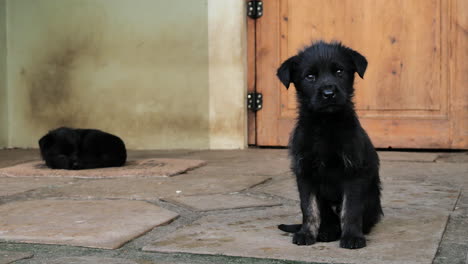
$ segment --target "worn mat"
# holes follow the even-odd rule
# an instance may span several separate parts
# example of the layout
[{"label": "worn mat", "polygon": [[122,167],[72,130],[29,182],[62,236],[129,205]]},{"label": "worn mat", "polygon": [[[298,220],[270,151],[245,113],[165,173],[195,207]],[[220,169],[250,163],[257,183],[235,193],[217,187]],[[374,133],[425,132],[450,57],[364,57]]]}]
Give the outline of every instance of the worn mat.
[{"label": "worn mat", "polygon": [[116,167],[95,169],[83,170],[71,170],[51,169],[47,167],[43,161],[36,161],[24,163],[0,169],[0,177],[64,177],[87,178],[104,178],[127,177],[167,177],[183,173],[189,170],[197,168],[206,164],[206,162],[201,160],[175,159],[150,159],[130,160],[122,167]]}]

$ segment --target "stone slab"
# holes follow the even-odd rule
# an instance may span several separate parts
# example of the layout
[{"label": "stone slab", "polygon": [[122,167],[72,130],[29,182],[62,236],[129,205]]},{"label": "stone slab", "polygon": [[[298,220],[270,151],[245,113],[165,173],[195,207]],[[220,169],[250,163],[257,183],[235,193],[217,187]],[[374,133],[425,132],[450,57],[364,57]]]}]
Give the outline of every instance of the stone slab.
[{"label": "stone slab", "polygon": [[38,262],[41,264],[174,264],[191,263],[193,262],[169,261],[171,262],[157,260],[153,261],[145,259],[135,258],[137,259],[129,259],[110,257],[102,257],[86,256],[84,257],[67,257],[57,258],[52,260],[48,260],[43,262]]},{"label": "stone slab", "polygon": [[256,188],[258,191],[270,194],[297,201],[299,201],[299,194],[297,188],[296,180],[291,177],[287,178],[273,181],[263,186]]},{"label": "stone slab", "polygon": [[289,162],[288,153],[287,148],[281,149],[250,148],[249,148],[248,149],[238,150],[218,150],[200,151],[196,151],[186,155],[181,156],[181,158],[191,158],[205,160],[210,160],[210,164],[228,164],[233,162],[240,162],[249,161],[261,164],[266,161]]},{"label": "stone slab", "polygon": [[[446,210],[453,210],[456,202],[459,195],[460,189],[449,185],[427,181],[423,182],[412,180],[383,179],[382,203],[384,207],[399,208],[407,207],[428,208],[433,208],[435,207]],[[256,190],[270,194],[275,195],[293,200],[299,201],[299,197],[295,180],[290,178],[274,181],[264,186],[260,186]]]},{"label": "stone slab", "polygon": [[71,170],[51,169],[46,166],[43,161],[37,161],[24,163],[0,169],[0,176],[7,177],[63,177],[86,178],[103,178],[126,177],[167,177],[183,173],[189,170],[197,168],[206,164],[206,162],[202,160],[180,159],[159,159],[154,158],[150,159],[134,160],[127,161],[126,166],[105,168],[81,170]]},{"label": "stone slab", "polygon": [[290,170],[288,167],[288,164],[280,164],[277,162],[272,161],[268,162],[253,162],[245,161],[241,162],[233,161],[228,164],[214,165],[206,166],[201,168],[193,173],[208,175],[217,175],[221,173],[227,173],[231,175],[246,175],[257,176],[261,175],[266,176],[277,176],[288,175]]},{"label": "stone slab", "polygon": [[210,151],[193,153],[185,157],[187,157],[210,161],[208,166],[203,167],[196,171],[196,173],[211,174],[219,174],[220,172],[227,173],[231,175],[252,175],[256,176],[261,175],[269,176],[284,175],[288,174],[290,170],[290,161],[287,155],[287,150],[285,149],[276,150],[268,149],[246,149],[248,150],[236,151]]},{"label": "stone slab", "polygon": [[383,183],[382,201],[383,207],[400,208],[405,208],[409,207],[414,208],[426,208],[430,209],[437,208],[441,210],[452,211],[455,206],[458,196],[459,198],[460,189],[451,186],[433,182],[425,181],[426,182],[421,182],[410,180],[390,180],[386,179]]},{"label": "stone slab", "polygon": [[40,159],[40,154],[38,149],[0,149],[0,168],[15,165],[17,164],[35,160]]},{"label": "stone slab", "polygon": [[432,264],[468,264],[468,244],[449,243],[444,243],[443,241],[439,248],[437,255]]},{"label": "stone slab", "polygon": [[28,252],[20,252],[4,251],[0,251],[0,264],[7,264],[12,263],[18,260],[30,258],[34,255],[33,254]]},{"label": "stone slab", "polygon": [[39,243],[48,244],[59,244],[88,247],[111,249],[118,248],[126,242],[145,233],[155,227],[169,222],[178,216],[178,214],[160,207],[145,202],[120,200],[104,201],[81,201],[59,200],[34,200],[32,201],[13,202],[0,206],[0,239],[15,242]]},{"label": "stone slab", "polygon": [[48,261],[48,264],[140,264],[134,260],[118,258],[98,257],[62,257],[64,258],[60,258]]},{"label": "stone slab", "polygon": [[440,153],[422,152],[410,152],[388,151],[379,151],[378,154],[381,161],[394,161],[415,162],[435,162],[438,157],[439,157]]},{"label": "stone slab", "polygon": [[466,152],[447,153],[444,153],[439,155],[436,161],[439,162],[458,163],[468,163],[468,151],[464,151]]},{"label": "stone slab", "polygon": [[295,260],[313,262],[338,263],[355,263],[414,264],[419,263],[430,264],[435,254],[449,214],[431,210],[407,209],[387,209],[385,217],[368,237],[368,246],[362,249],[352,250],[339,248],[338,242],[324,243],[317,243],[311,246],[299,246],[292,244],[290,235],[283,233],[276,228],[279,223],[297,223],[299,219],[298,209],[294,207],[277,207],[261,210],[205,216],[189,226],[181,229],[157,242],[144,247],[144,251],[171,252],[178,252],[200,254],[219,255]]},{"label": "stone slab", "polygon": [[20,193],[39,188],[43,187],[52,186],[61,186],[73,183],[73,180],[69,179],[53,178],[22,178],[20,179],[16,178],[12,178],[6,177],[8,178],[0,178],[0,196],[8,196]]},{"label": "stone slab", "polygon": [[114,198],[142,200],[153,200],[171,197],[194,195],[201,195],[225,193],[238,192],[264,182],[271,178],[267,176],[233,176],[228,174],[210,175],[185,174],[176,177],[166,178],[138,178],[140,179],[125,178],[98,180],[92,180],[55,190],[55,197],[83,198],[87,199]]},{"label": "stone slab", "polygon": [[226,209],[237,209],[241,208],[258,207],[274,206],[281,205],[281,203],[270,198],[264,197],[258,197],[242,194],[215,194],[211,195],[185,196],[175,197],[169,200],[186,206],[199,211],[223,210]]},{"label": "stone slab", "polygon": [[451,184],[468,186],[468,168],[468,163],[456,163],[434,162],[430,163],[420,162],[381,162],[380,173],[382,179],[399,179],[423,181],[428,180],[449,183]]}]

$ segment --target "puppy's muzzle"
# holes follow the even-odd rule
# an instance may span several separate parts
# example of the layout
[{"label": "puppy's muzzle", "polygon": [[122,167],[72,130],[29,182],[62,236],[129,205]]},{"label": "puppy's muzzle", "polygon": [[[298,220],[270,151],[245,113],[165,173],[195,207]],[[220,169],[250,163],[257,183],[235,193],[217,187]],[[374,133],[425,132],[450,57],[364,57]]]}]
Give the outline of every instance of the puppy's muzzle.
[{"label": "puppy's muzzle", "polygon": [[336,86],[331,85],[329,86],[324,86],[321,90],[321,94],[324,99],[328,99],[335,98],[336,96],[337,89]]}]

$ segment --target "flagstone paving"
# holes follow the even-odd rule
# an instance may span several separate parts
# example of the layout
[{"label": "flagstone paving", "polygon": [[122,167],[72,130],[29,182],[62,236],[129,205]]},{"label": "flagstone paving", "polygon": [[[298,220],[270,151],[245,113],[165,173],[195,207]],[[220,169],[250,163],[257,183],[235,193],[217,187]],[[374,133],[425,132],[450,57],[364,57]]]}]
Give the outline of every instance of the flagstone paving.
[{"label": "flagstone paving", "polygon": [[143,248],[143,250],[165,252],[180,252],[202,254],[224,255],[265,258],[296,260],[317,262],[346,263],[431,263],[437,249],[437,243],[441,238],[448,216],[448,212],[440,213],[430,210],[404,209],[387,209],[385,218],[368,237],[368,247],[357,250],[339,249],[338,242],[326,243],[317,243],[312,246],[297,246],[291,243],[291,237],[277,229],[277,223],[295,223],[299,222],[298,211],[296,207],[278,207],[264,210],[206,216],[193,224],[161,240]]},{"label": "flagstone paving", "polygon": [[[426,182],[420,183],[413,180],[385,180],[389,183],[384,182],[383,201],[385,216],[383,220],[368,237],[368,247],[358,250],[358,254],[349,250],[339,248],[337,242],[331,243],[319,243],[310,247],[299,247],[291,244],[291,237],[277,230],[276,225],[280,223],[300,223],[298,207],[275,208],[241,214],[206,216],[193,224],[157,242],[146,246],[143,250],[163,252],[181,252],[203,254],[222,254],[236,256],[295,260],[334,263],[431,263],[436,253],[438,244],[442,236],[450,212],[454,207],[459,195],[459,189],[452,186],[446,186],[436,183]],[[294,178],[289,177],[278,181],[273,181],[256,189],[256,190],[298,201]]]},{"label": "flagstone paving", "polygon": [[105,178],[128,177],[168,177],[183,173],[188,171],[205,165],[205,161],[201,160],[185,159],[160,159],[150,158],[152,159],[128,160],[123,167],[115,167],[91,169],[77,170],[49,169],[42,160],[38,160],[30,162],[18,164],[10,167],[0,168],[0,177],[61,177],[84,178]]},{"label": "flagstone paving", "polygon": [[[281,223],[299,223],[301,219],[295,180],[289,169],[290,163],[285,149],[248,149],[231,151],[128,151],[129,160],[159,158],[205,160],[207,165],[170,178],[148,178],[72,179],[40,177],[16,178],[0,178],[0,264],[11,262],[18,264],[79,264],[83,263],[122,264],[204,264],[233,263],[237,264],[346,263],[427,263],[440,264],[467,263],[468,241],[468,162],[466,153],[380,152],[383,189],[383,201],[385,216],[368,237],[368,247],[357,250],[340,249],[337,242],[323,243],[302,247],[293,245],[291,236],[278,230],[276,226]],[[38,150],[0,150],[0,168],[39,159]]]},{"label": "flagstone paving", "polygon": [[43,187],[53,187],[62,186],[76,182],[72,179],[48,178],[17,179],[15,178],[0,178],[0,196],[8,196],[16,194]]},{"label": "flagstone paving", "polygon": [[92,257],[65,257],[49,261],[48,264],[140,264],[137,262],[132,260],[119,258],[112,258]]},{"label": "flagstone paving", "polygon": [[278,196],[292,200],[299,201],[299,194],[297,190],[296,180],[291,176],[287,178],[283,178],[279,180],[265,184],[256,188],[256,190],[262,192]]},{"label": "flagstone paving", "polygon": [[119,247],[126,242],[145,233],[156,226],[168,223],[179,215],[168,210],[145,202],[135,201],[78,201],[56,200],[34,200],[8,203],[0,206],[0,238],[12,242],[23,242],[53,244],[61,244],[77,246],[115,249]]},{"label": "flagstone paving", "polygon": [[254,207],[268,207],[283,204],[277,200],[266,197],[248,195],[242,194],[214,194],[212,195],[185,196],[175,197],[168,200],[193,208],[194,210],[203,211],[217,210],[234,209]]},{"label": "flagstone paving", "polygon": [[439,157],[440,153],[422,152],[395,152],[389,151],[387,152],[379,152],[379,157],[381,161],[393,161],[414,162],[433,162]]},{"label": "flagstone paving", "polygon": [[[421,182],[413,180],[393,180],[383,179],[383,187],[382,204],[393,208],[412,207],[436,207],[447,210],[452,210],[454,207],[460,192],[459,188],[452,186],[445,186],[437,183]],[[293,200],[299,201],[299,197],[294,179],[289,178],[283,180],[265,185],[256,189],[259,191],[279,196]]]},{"label": "flagstone paving", "polygon": [[124,178],[104,180],[97,180],[85,181],[77,184],[55,189],[54,197],[62,197],[92,199],[100,199],[109,198],[145,200],[154,200],[171,197],[194,195],[201,195],[227,193],[238,192],[252,187],[265,182],[271,178],[267,176],[251,176],[223,174],[214,175],[192,174],[191,173],[168,178]]},{"label": "flagstone paving", "polygon": [[0,264],[5,264],[12,263],[18,260],[29,258],[30,258],[34,255],[32,253],[28,252],[16,252],[0,251]]}]

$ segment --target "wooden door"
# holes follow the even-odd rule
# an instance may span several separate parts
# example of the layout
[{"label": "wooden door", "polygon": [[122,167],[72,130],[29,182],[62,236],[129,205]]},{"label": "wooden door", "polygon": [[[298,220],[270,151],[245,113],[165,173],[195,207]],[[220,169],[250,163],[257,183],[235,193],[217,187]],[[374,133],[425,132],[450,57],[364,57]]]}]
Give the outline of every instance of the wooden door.
[{"label": "wooden door", "polygon": [[255,31],[255,61],[256,68],[255,83],[256,91],[263,94],[263,109],[256,113],[256,144],[263,146],[286,146],[296,118],[295,89],[285,89],[276,78],[276,70],[283,61],[314,40],[338,40],[363,54],[370,61],[363,81],[356,76],[356,108],[362,124],[369,134],[376,147],[387,148],[468,148],[467,112],[468,93],[467,89],[468,61],[467,21],[468,1],[462,0],[263,0],[263,17],[250,24],[249,32]]}]

